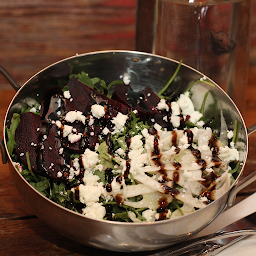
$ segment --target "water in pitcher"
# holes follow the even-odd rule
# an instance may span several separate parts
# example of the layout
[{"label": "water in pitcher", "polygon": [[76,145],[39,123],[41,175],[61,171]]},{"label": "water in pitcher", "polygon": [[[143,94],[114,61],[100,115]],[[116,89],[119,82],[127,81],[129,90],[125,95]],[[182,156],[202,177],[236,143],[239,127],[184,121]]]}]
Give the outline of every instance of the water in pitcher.
[{"label": "water in pitcher", "polygon": [[171,58],[179,61],[182,59],[184,63],[200,71],[211,78],[218,84],[231,96],[243,113],[245,106],[245,90],[247,82],[249,59],[249,42],[250,20],[250,0],[230,1],[212,1],[208,0],[204,1],[184,0],[138,0],[137,23],[136,38],[137,50],[150,52]]}]

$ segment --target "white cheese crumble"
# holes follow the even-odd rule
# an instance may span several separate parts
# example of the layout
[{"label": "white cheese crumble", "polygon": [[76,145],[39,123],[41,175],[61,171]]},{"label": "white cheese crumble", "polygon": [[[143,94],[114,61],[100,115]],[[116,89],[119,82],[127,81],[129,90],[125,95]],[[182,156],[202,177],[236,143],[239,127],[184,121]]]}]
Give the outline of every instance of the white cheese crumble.
[{"label": "white cheese crumble", "polygon": [[64,91],[63,96],[65,97],[63,98],[70,99],[71,97],[70,91]]},{"label": "white cheese crumble", "polygon": [[84,125],[85,123],[86,117],[83,115],[81,111],[70,111],[66,114],[65,119],[67,121],[73,123],[76,121],[81,121]]},{"label": "white cheese crumble", "polygon": [[108,128],[106,126],[102,131],[103,134],[106,135],[110,132]]},{"label": "white cheese crumble", "polygon": [[72,143],[74,143],[80,140],[82,136],[82,134],[80,133],[76,134],[70,133],[68,136],[68,140]]},{"label": "white cheese crumble", "polygon": [[91,203],[87,205],[86,208],[83,209],[83,213],[86,217],[95,219],[99,219],[99,220],[103,219],[106,213],[106,210],[104,206],[103,207],[101,203]]},{"label": "white cheese crumble", "polygon": [[123,74],[125,75],[121,75],[120,78],[122,78],[124,83],[124,84],[128,85],[130,82],[130,75],[126,73]]},{"label": "white cheese crumble", "polygon": [[156,108],[159,110],[164,110],[169,111],[169,107],[168,104],[167,104],[165,99],[161,99],[157,105]]},{"label": "white cheese crumble", "polygon": [[97,152],[91,151],[91,150],[87,148],[82,156],[82,160],[84,168],[86,169],[95,167],[98,162],[99,161]]},{"label": "white cheese crumble", "polygon": [[112,119],[111,122],[115,125],[114,129],[113,134],[123,131],[125,124],[128,118],[128,116],[123,114],[120,112],[118,112],[117,116]]},{"label": "white cheese crumble", "polygon": [[102,118],[105,114],[105,110],[104,106],[98,105],[99,104],[95,104],[91,106],[91,111],[93,116],[98,119]]},{"label": "white cheese crumble", "polygon": [[72,133],[72,131],[73,127],[68,125],[64,125],[63,130],[63,137],[67,137],[68,135]]},{"label": "white cheese crumble", "polygon": [[102,187],[100,186],[84,185],[80,184],[79,187],[79,198],[81,202],[87,205],[87,204],[92,202],[94,203],[98,202],[100,197],[102,193]]},{"label": "white cheese crumble", "polygon": [[30,112],[35,113],[37,112],[36,108],[34,107],[33,106],[30,110]]},{"label": "white cheese crumble", "polygon": [[232,139],[234,135],[234,132],[232,131],[227,131],[227,135],[228,139]]}]

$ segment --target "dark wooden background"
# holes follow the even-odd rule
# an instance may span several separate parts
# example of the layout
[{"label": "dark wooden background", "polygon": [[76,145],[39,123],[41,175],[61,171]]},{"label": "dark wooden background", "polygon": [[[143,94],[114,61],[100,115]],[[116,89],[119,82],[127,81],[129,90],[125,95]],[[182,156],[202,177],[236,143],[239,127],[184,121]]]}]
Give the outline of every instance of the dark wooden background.
[{"label": "dark wooden background", "polygon": [[[18,83],[22,84],[26,81],[34,74],[50,64],[67,57],[73,56],[77,53],[83,53],[93,51],[111,49],[125,49],[134,50],[135,46],[135,40],[136,0],[34,0],[2,0],[0,3],[0,64],[8,70]],[[1,88],[8,86],[4,79],[0,78]]]},{"label": "dark wooden background", "polygon": [[[78,53],[84,53],[92,51],[112,49],[122,49],[135,50],[136,0],[21,0],[0,0],[0,65],[4,66],[21,85],[37,72],[43,68],[61,59],[72,56]],[[0,255],[106,255],[119,255],[115,253],[104,252],[83,246],[69,240],[58,234],[35,217],[22,200],[15,187],[7,167],[0,162]],[[256,0],[253,0],[250,60],[251,64],[247,94],[246,111],[244,116],[247,127],[256,122],[256,17]],[[15,92],[5,80],[0,76],[0,134],[2,134],[2,129],[5,112]],[[249,155],[245,170],[245,176],[256,169],[256,134],[252,134],[249,139]],[[255,182],[240,193],[240,199],[256,191]]]},{"label": "dark wooden background", "polygon": [[[67,57],[73,56],[77,53],[83,53],[93,51],[111,49],[120,49],[135,50],[135,44],[136,0],[39,0],[0,0],[0,64],[8,70],[18,83],[22,84],[28,80],[34,74],[50,64]],[[256,0],[252,0],[252,8],[251,59],[251,63],[256,64]],[[9,84],[0,76],[0,83],[1,89],[8,89]]]}]

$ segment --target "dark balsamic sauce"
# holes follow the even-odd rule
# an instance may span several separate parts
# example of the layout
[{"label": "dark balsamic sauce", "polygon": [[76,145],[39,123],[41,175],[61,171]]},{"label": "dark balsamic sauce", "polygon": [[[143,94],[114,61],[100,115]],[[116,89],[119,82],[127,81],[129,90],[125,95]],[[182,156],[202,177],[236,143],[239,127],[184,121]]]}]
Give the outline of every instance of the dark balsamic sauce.
[{"label": "dark balsamic sauce", "polygon": [[172,188],[163,184],[162,187],[163,185],[164,192],[165,194],[169,194],[175,197],[175,196],[179,194],[180,192],[178,189]]},{"label": "dark balsamic sauce", "polygon": [[179,180],[179,176],[180,176],[179,172],[175,171],[173,174],[173,180],[176,184]]},{"label": "dark balsamic sauce", "polygon": [[159,206],[158,210],[157,208],[157,213],[159,213],[159,217],[158,220],[161,221],[159,220],[163,220],[167,219],[168,209],[165,208],[169,205],[169,203],[166,197],[161,197],[158,202]]},{"label": "dark balsamic sauce", "polygon": [[118,194],[115,196],[115,200],[117,204],[117,205],[121,207],[123,202],[123,198],[122,195]]},{"label": "dark balsamic sauce", "polygon": [[106,140],[105,140],[108,147],[108,152],[111,156],[113,154],[114,148],[114,144],[111,138],[111,133],[108,133],[106,137]]},{"label": "dark balsamic sauce", "polygon": [[215,137],[213,133],[209,142],[209,145],[212,151],[212,162],[213,162],[215,167],[219,167],[221,164],[221,159],[218,157],[219,153],[218,141],[216,137]]},{"label": "dark balsamic sauce", "polygon": [[206,197],[208,199],[207,203],[214,201],[213,196],[212,198],[212,193],[215,188],[216,188],[216,184],[214,184],[214,182],[219,176],[220,175],[216,175],[213,171],[203,178],[206,180],[202,181],[201,180],[201,184],[205,186],[207,188],[199,195],[202,197]]},{"label": "dark balsamic sauce", "polygon": [[131,137],[128,135],[126,135],[125,139],[127,147],[126,154],[125,159],[126,157],[126,169],[124,173],[124,178],[128,178],[130,172],[131,164],[130,165],[131,160],[129,158],[128,153],[129,155],[129,150],[131,142]]},{"label": "dark balsamic sauce", "polygon": [[190,130],[188,129],[184,131],[185,134],[186,132],[188,140],[188,144],[192,144],[193,142],[193,132]]},{"label": "dark balsamic sauce", "polygon": [[192,155],[196,157],[196,163],[201,166],[201,170],[205,170],[205,169],[207,165],[206,161],[205,160],[201,158],[201,152],[197,149],[193,148],[191,144],[188,148],[189,149],[191,150]]},{"label": "dark balsamic sauce", "polygon": [[181,168],[181,164],[178,162],[174,162],[172,163],[176,170],[179,170]]},{"label": "dark balsamic sauce", "polygon": [[177,132],[176,131],[172,131],[172,145],[176,147],[177,149]]}]

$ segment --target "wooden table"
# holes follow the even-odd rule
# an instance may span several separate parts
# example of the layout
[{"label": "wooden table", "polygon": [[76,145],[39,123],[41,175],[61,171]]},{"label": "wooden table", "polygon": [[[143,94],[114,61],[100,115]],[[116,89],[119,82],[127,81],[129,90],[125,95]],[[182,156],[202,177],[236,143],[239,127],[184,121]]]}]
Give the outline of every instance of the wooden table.
[{"label": "wooden table", "polygon": [[[0,163],[0,255],[100,255],[104,253],[104,255],[119,255],[111,252],[104,252],[81,245],[68,239],[57,233],[40,221],[25,204],[18,193],[13,182],[7,166]],[[249,78],[249,84],[247,92],[247,100],[246,111],[244,116],[247,127],[256,122],[256,102],[255,98],[256,92],[256,88],[255,84],[256,78],[256,66],[250,67]],[[244,174],[247,175],[256,169],[256,162],[255,158],[256,152],[256,132],[249,137],[249,154]],[[2,124],[5,113],[8,105],[15,93],[12,89],[8,90],[0,90],[0,123]],[[238,200],[256,191],[256,183],[249,186],[239,193]],[[2,135],[2,126],[0,129]]]}]

